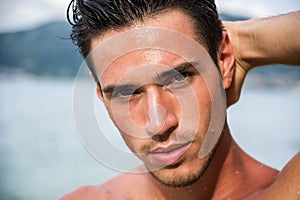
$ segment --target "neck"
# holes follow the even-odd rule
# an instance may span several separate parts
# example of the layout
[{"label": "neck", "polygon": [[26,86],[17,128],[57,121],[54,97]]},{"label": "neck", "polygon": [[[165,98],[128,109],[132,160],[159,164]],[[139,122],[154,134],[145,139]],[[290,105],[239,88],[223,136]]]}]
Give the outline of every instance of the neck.
[{"label": "neck", "polygon": [[235,186],[244,184],[245,177],[247,173],[244,172],[243,163],[246,160],[242,157],[248,157],[235,143],[232,138],[229,130],[227,125],[226,127],[224,135],[221,137],[219,145],[216,149],[211,161],[207,169],[201,178],[195,183],[190,186],[179,188],[175,188],[167,187],[163,185],[157,181],[149,174],[148,176],[150,185],[151,183],[151,193],[159,197],[158,199],[216,199],[222,199],[222,197],[230,196],[235,193],[241,193],[240,188]]}]

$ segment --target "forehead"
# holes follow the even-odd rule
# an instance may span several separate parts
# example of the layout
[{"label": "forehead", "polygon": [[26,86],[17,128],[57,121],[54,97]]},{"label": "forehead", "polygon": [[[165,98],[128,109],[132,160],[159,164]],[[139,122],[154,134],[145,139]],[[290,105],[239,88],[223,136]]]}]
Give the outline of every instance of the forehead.
[{"label": "forehead", "polygon": [[[149,49],[135,49],[133,44],[135,40],[148,43],[154,43],[159,46],[166,42],[170,42],[176,44],[178,38],[164,35],[164,37],[146,31],[142,33],[137,30],[148,28],[156,28],[173,31],[181,34],[191,39],[196,40],[200,39],[196,35],[193,26],[192,20],[186,15],[178,11],[172,10],[148,19],[142,22],[137,23],[134,25],[121,30],[108,32],[99,38],[93,38],[91,42],[91,46],[93,50],[91,54],[94,65],[98,78],[102,84],[108,81],[112,84],[112,82],[127,71],[133,69],[134,67],[148,64],[169,66],[174,65],[183,60],[180,56],[155,48]],[[107,45],[105,49],[106,55],[105,53],[95,50],[108,40],[127,31],[133,31],[131,39],[123,41],[116,40],[112,45]],[[118,55],[118,51],[123,48],[127,48],[132,46],[132,50],[126,54]],[[115,58],[113,62],[106,66],[104,65],[105,61],[108,57],[113,57]]]},{"label": "forehead", "polygon": [[104,87],[108,85],[113,85],[120,81],[121,78],[123,81],[132,83],[142,81],[146,82],[150,82],[153,80],[152,78],[161,73],[168,70],[173,67],[185,62],[183,58],[177,55],[163,50],[153,49],[148,49],[144,50],[139,50],[132,52],[126,54],[118,58],[102,72],[99,78],[101,85]]}]

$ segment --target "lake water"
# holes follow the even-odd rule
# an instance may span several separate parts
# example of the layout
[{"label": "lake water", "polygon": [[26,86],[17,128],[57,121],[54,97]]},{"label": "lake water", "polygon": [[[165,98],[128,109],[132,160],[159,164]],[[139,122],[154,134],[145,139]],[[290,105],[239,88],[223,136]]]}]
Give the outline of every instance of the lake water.
[{"label": "lake water", "polygon": [[[76,132],[72,108],[73,80],[29,77],[10,77],[0,76],[0,83],[0,199],[11,200],[45,200],[56,199],[62,195],[71,191],[80,186],[85,185],[99,184],[119,173],[100,164],[90,155],[81,144]],[[300,89],[264,89],[246,88],[239,103],[233,107],[229,109],[229,124],[232,131],[236,140],[246,151],[257,159],[279,169],[281,169],[292,156],[300,150]]]}]

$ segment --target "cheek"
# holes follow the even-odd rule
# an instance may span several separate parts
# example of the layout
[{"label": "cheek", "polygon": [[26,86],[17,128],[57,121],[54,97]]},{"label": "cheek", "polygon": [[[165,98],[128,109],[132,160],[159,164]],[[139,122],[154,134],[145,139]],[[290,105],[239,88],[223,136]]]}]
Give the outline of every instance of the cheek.
[{"label": "cheek", "polygon": [[[111,104],[106,104],[106,107],[110,117],[112,121],[118,130],[129,149],[133,152],[139,152],[140,146],[142,146],[144,142],[144,140],[138,137],[138,134],[136,129],[130,125],[132,123],[133,119],[129,119],[129,115],[130,117],[131,115],[127,108],[126,111],[123,110],[119,107],[114,106],[112,110],[112,106],[107,106]],[[127,121],[131,120],[131,123]]]},{"label": "cheek", "polygon": [[[135,154],[139,157],[142,158],[145,153],[146,155],[152,147],[155,146],[155,143],[152,141],[146,138],[141,138],[135,137],[131,135],[129,135],[125,133],[120,130],[120,133],[123,139],[127,146],[131,151],[131,152]],[[142,157],[140,157],[141,155]]]},{"label": "cheek", "polygon": [[210,93],[206,84],[204,80],[200,75],[199,77],[195,82],[193,85],[193,89],[197,98],[198,102],[198,107],[199,105],[200,110],[207,111],[205,112],[210,111],[211,103],[211,98]]},{"label": "cheek", "polygon": [[145,111],[142,105],[141,101],[130,101],[128,105],[128,117],[130,117],[135,124],[139,126],[144,127],[146,122],[146,116]]},{"label": "cheek", "polygon": [[196,82],[194,87],[192,88],[194,89],[197,100],[197,104],[199,112],[199,120],[200,118],[199,128],[202,130],[206,130],[210,122],[211,114],[211,108],[212,102],[211,98],[210,93],[206,84],[204,80],[201,78]]},{"label": "cheek", "polygon": [[108,103],[106,103],[106,107],[108,111],[110,117],[114,124],[122,134],[123,137],[125,137],[123,135],[127,135],[135,137],[140,137],[144,136],[143,133],[143,127],[138,124],[133,120],[133,116],[131,112],[130,111],[128,103],[111,101]]},{"label": "cheek", "polygon": [[211,97],[209,92],[206,86],[205,88],[203,88],[197,92],[198,105],[200,112],[200,114],[206,114],[211,112]]},{"label": "cheek", "polygon": [[120,129],[120,133],[124,141],[128,147],[132,152],[137,152],[137,143],[138,143],[136,139],[135,138],[128,135],[129,134],[123,133]]}]

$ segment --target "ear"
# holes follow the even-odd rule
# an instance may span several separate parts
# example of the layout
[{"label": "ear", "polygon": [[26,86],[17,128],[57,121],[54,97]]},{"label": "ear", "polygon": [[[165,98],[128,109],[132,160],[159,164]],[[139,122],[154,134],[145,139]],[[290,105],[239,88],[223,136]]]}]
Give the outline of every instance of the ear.
[{"label": "ear", "polygon": [[223,37],[218,53],[218,62],[222,78],[223,85],[224,89],[228,89],[230,86],[232,82],[234,71],[234,59],[233,50],[228,35],[226,31],[223,31]]}]

